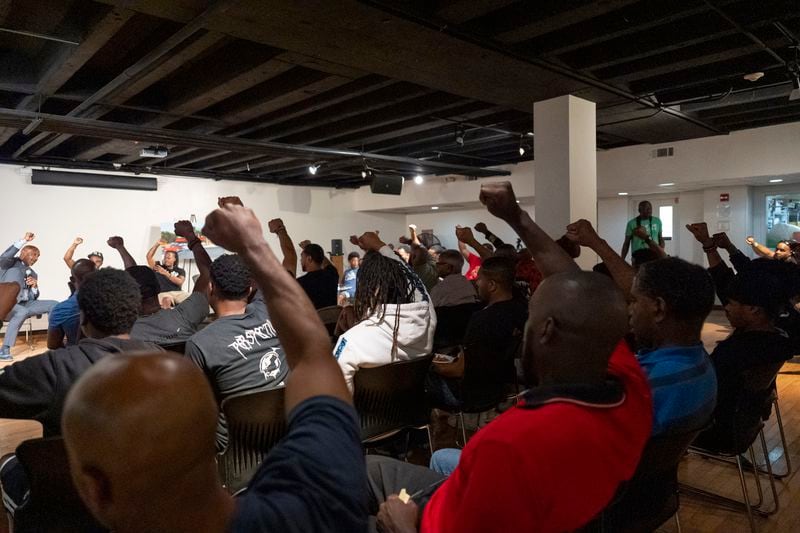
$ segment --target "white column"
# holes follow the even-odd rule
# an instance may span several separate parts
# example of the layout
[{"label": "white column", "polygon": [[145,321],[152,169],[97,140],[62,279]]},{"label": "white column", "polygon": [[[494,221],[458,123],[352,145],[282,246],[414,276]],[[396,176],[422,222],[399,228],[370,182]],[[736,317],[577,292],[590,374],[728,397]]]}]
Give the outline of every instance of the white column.
[{"label": "white column", "polygon": [[[596,140],[596,116],[595,103],[569,95],[534,103],[535,218],[537,223],[556,240],[564,234],[569,223],[582,218],[589,220],[597,228]],[[578,262],[583,269],[590,269],[597,261],[596,255],[584,248]]]}]

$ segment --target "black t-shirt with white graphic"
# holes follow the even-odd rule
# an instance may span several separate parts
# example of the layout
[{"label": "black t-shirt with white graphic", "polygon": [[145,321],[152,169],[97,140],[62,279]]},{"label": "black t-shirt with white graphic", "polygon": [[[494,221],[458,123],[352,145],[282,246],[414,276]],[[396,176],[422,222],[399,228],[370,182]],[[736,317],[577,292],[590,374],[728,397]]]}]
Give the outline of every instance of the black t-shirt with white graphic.
[{"label": "black t-shirt with white graphic", "polygon": [[[221,317],[193,336],[186,343],[186,355],[205,372],[219,405],[227,397],[245,392],[253,392],[275,388],[282,385],[289,371],[284,353],[263,301],[258,297],[247,308],[244,314]],[[227,427],[221,415],[217,430],[217,446],[222,450],[227,443]]]},{"label": "black t-shirt with white graphic", "polygon": [[[164,292],[179,291],[183,287],[173,283],[160,273],[156,272],[156,274],[159,284],[159,291]],[[159,265],[168,272],[172,278],[182,277],[185,278],[186,274],[185,270],[177,266],[169,267],[163,265]]]},{"label": "black t-shirt with white graphic", "polygon": [[174,308],[161,310],[153,314],[138,318],[131,331],[131,338],[155,343],[163,346],[186,341],[194,334],[201,323],[205,320],[209,313],[209,302],[204,292],[193,292],[187,299]]}]

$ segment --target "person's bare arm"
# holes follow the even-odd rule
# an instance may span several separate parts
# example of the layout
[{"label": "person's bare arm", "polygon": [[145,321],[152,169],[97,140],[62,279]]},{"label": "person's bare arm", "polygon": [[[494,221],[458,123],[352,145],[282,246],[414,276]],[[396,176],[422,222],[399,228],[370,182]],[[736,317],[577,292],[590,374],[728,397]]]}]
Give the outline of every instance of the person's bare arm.
[{"label": "person's bare arm", "polygon": [[463,352],[451,362],[447,363],[440,363],[435,360],[431,366],[433,371],[442,376],[448,378],[461,378],[464,376],[465,358]]},{"label": "person's bare arm", "polygon": [[118,236],[113,236],[108,239],[107,243],[109,247],[116,249],[119,253],[123,261],[124,270],[125,269],[136,266],[136,262],[127,250],[124,245],[124,241],[122,237]]},{"label": "person's bare arm", "polygon": [[605,264],[612,276],[618,286],[628,296],[631,291],[635,274],[633,268],[619,255],[612,249],[610,245],[598,235],[589,221],[581,219],[571,224],[567,227],[567,237],[582,246],[588,247],[596,253]]},{"label": "person's bare arm", "polygon": [[767,247],[757,242],[751,235],[746,238],[746,243],[751,246],[751,247],[757,255],[761,257],[770,258],[770,259],[774,257],[774,251]]},{"label": "person's bare arm", "polygon": [[709,234],[706,221],[699,223],[687,224],[686,227],[695,238],[702,246],[707,258],[709,264],[709,268],[713,268],[719,265],[723,261],[717,249],[715,241]]},{"label": "person's bare arm", "polygon": [[470,259],[469,258],[470,253],[465,244],[459,240],[457,241],[459,250],[464,258],[466,260]]},{"label": "person's bare arm", "polygon": [[665,241],[664,239],[661,231],[659,231],[658,238],[658,247],[659,245],[662,249],[665,248]]},{"label": "person's bare arm", "polygon": [[[192,251],[195,262],[198,269],[199,275],[193,287],[193,292],[203,292],[207,289],[210,279],[210,275],[211,259],[194,230],[192,223],[187,220],[182,220],[175,223],[174,228],[176,235],[183,237],[187,239],[189,249]],[[183,277],[178,278],[183,280]]]},{"label": "person's bare arm", "polygon": [[[645,228],[639,225],[634,231],[634,235],[642,239],[648,245],[649,249],[655,253],[659,258],[663,258],[668,256],[668,255],[662,245],[660,245],[653,240]],[[663,243],[663,239],[659,240]]]},{"label": "person's bare arm", "polygon": [[292,371],[286,382],[285,404],[287,414],[306,399],[317,396],[332,396],[352,404],[352,398],[346,386],[342,372],[337,362],[331,355],[331,346],[328,333],[304,290],[284,268],[264,239],[261,225],[252,210],[240,206],[226,205],[221,209],[217,209],[207,216],[203,233],[225,248],[239,254],[249,267],[255,280],[261,291],[272,322],[276,330]]},{"label": "person's bare arm", "polygon": [[496,248],[505,244],[504,241],[491,232],[487,227],[485,223],[479,221],[474,227],[475,230],[483,234],[490,243]]},{"label": "person's bare arm", "polygon": [[279,240],[280,246],[283,256],[282,267],[296,277],[297,263],[297,255],[291,238],[288,233],[282,219],[273,219],[268,222],[269,231],[277,236]]},{"label": "person's bare arm", "polygon": [[64,347],[64,330],[60,327],[52,327],[47,329],[47,349],[53,350]]},{"label": "person's bare arm", "polygon": [[578,270],[578,266],[554,240],[535,223],[527,213],[523,211],[517,203],[513,188],[509,182],[494,182],[482,184],[480,194],[480,200],[488,209],[491,214],[507,222],[522,240],[527,247],[544,277],[560,272]]},{"label": "person's bare arm", "polygon": [[146,259],[147,265],[154,270],[156,266],[155,255],[161,244],[160,242],[156,242],[148,251],[146,255]]},{"label": "person's bare arm", "polygon": [[80,237],[76,237],[66,252],[63,258],[64,261],[70,269],[74,266],[75,262],[73,258],[74,254],[76,250],[77,246],[83,243],[83,239]]},{"label": "person's bare arm", "polygon": [[471,229],[467,227],[456,226],[456,236],[460,244],[462,243],[471,247],[478,253],[482,260],[486,259],[492,256],[492,252],[475,239]]},{"label": "person's bare arm", "polygon": [[627,235],[626,234],[622,250],[620,255],[623,259],[624,260],[627,256],[630,246],[631,240],[631,236]]},{"label": "person's bare arm", "polygon": [[410,244],[417,246],[422,246],[418,236],[417,227],[414,223],[409,225],[410,239]]}]

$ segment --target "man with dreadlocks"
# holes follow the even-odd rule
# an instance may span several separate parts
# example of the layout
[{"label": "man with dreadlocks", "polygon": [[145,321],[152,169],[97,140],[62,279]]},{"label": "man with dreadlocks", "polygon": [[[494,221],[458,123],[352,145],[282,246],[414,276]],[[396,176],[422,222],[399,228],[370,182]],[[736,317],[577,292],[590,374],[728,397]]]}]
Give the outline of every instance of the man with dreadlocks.
[{"label": "man with dreadlocks", "polygon": [[344,374],[348,386],[352,392],[354,375],[361,366],[372,367],[381,366],[399,360],[407,360],[431,354],[436,323],[436,317],[433,305],[428,293],[419,277],[373,232],[366,232],[359,238],[351,237],[351,242],[356,242],[366,252],[360,267],[354,301],[354,311],[356,324],[340,337],[334,349],[334,354]]}]

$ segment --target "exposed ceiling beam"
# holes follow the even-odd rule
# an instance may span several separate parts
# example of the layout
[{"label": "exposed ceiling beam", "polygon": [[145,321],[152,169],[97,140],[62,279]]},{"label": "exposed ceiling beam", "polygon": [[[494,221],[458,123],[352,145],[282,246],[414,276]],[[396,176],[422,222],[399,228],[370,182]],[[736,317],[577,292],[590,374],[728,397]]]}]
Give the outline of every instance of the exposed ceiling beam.
[{"label": "exposed ceiling beam", "polygon": [[[134,15],[133,11],[121,8],[110,8],[99,20],[89,21],[89,31],[81,40],[79,46],[60,46],[55,54],[47,58],[32,93],[25,97],[16,107],[17,109],[34,110],[49,97],[57,91],[122,28],[125,23]],[[14,134],[15,130],[7,128],[0,132],[0,147]]]},{"label": "exposed ceiling beam", "polygon": [[441,8],[436,12],[437,16],[454,24],[461,24],[470,20],[475,19],[514,3],[517,0],[456,0]]},{"label": "exposed ceiling beam", "polygon": [[424,162],[406,157],[364,153],[352,150],[261,141],[226,137],[217,135],[201,135],[178,131],[138,127],[130,125],[77,117],[69,117],[0,108],[0,125],[21,128],[35,118],[42,118],[41,130],[90,137],[109,137],[147,142],[157,144],[175,144],[215,150],[226,148],[242,153],[283,156],[292,155],[300,157],[314,156],[335,158],[364,157],[381,161],[419,165],[431,171],[444,170],[478,176],[498,175],[497,172],[475,167],[443,164],[436,162]]},{"label": "exposed ceiling beam", "polygon": [[[516,43],[532,39],[541,35],[553,32],[584,21],[612,12],[639,1],[640,0],[600,0],[589,2],[573,9],[569,9],[551,16],[540,18],[530,23],[504,32],[493,37],[499,41],[507,43]],[[530,6],[530,10],[536,10],[535,3]]]},{"label": "exposed ceiling beam", "polygon": [[[148,73],[168,58],[168,54],[175,48],[188,39],[196,32],[204,27],[213,16],[225,13],[236,0],[218,0],[170,37],[161,43],[133,65],[121,73],[68,113],[67,116],[84,116],[96,102],[111,98],[116,94],[124,90],[126,86]],[[46,140],[47,135],[39,134],[14,152],[12,157],[17,158],[33,147],[37,146],[34,155],[42,155],[67,139],[69,136],[57,136],[40,146],[36,145]],[[126,1],[122,7],[129,5]]]}]

